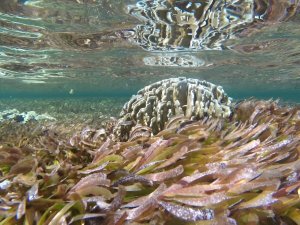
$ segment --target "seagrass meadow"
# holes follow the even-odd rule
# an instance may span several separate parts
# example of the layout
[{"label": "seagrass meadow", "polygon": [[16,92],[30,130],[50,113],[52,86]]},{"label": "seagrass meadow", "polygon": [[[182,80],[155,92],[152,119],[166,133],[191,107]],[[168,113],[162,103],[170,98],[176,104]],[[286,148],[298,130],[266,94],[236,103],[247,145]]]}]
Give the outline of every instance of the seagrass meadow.
[{"label": "seagrass meadow", "polygon": [[71,0],[0,0],[0,225],[300,225],[300,0]]},{"label": "seagrass meadow", "polygon": [[[164,129],[155,135],[146,135],[143,127],[133,128],[128,141],[119,142],[112,137],[114,122],[109,120],[95,128],[76,129],[65,126],[30,124],[22,126],[10,123],[4,124],[0,129],[2,141],[0,159],[1,178],[0,183],[0,225],[84,224],[88,225],[99,224],[164,224],[231,225],[274,224],[289,225],[300,224],[300,161],[299,157],[300,145],[300,107],[282,106],[274,101],[247,100],[234,104],[232,117],[222,119],[206,118],[194,121],[182,116],[176,116],[169,120]],[[5,129],[10,126],[16,129]]]}]

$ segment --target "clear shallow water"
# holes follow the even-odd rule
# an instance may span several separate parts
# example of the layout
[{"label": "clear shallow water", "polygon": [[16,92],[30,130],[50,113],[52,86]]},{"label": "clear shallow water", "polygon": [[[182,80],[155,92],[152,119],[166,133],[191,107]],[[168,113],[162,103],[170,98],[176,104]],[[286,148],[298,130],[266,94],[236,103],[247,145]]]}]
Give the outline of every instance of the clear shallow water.
[{"label": "clear shallow water", "polygon": [[[183,220],[207,220],[215,218],[213,223],[233,224],[259,220],[266,224],[291,224],[298,221],[299,208],[289,203],[298,201],[295,188],[299,179],[299,145],[300,111],[292,108],[281,108],[271,103],[249,101],[238,107],[230,120],[206,120],[202,123],[192,123],[181,118],[173,120],[169,125],[170,129],[152,138],[150,133],[164,128],[164,120],[180,109],[192,108],[191,99],[210,101],[206,106],[212,114],[221,112],[208,96],[198,95],[194,98],[195,89],[189,94],[187,106],[178,107],[178,101],[171,104],[157,104],[156,111],[149,109],[149,105],[156,105],[153,101],[144,108],[136,107],[136,116],[151,122],[148,128],[136,126],[132,129],[135,117],[114,121],[109,118],[118,115],[123,104],[142,87],[162,79],[185,76],[192,78],[204,79],[224,87],[229,96],[236,100],[252,97],[263,99],[279,98],[286,104],[300,103],[300,36],[299,15],[288,21],[278,22],[276,10],[272,11],[274,20],[262,26],[258,23],[251,27],[242,26],[243,37],[230,40],[231,33],[220,33],[225,42],[220,43],[213,38],[203,44],[206,50],[187,48],[188,35],[184,34],[181,39],[180,32],[191,32],[178,27],[168,40],[166,33],[158,41],[162,46],[155,46],[155,40],[147,36],[142,49],[132,31],[141,24],[154,28],[155,24],[127,14],[127,5],[136,5],[134,0],[0,0],[0,135],[1,167],[1,224],[14,223],[14,209],[19,223],[30,223],[30,219],[63,223],[76,218],[87,218],[89,224],[105,224],[137,221],[144,222],[150,220],[142,217],[145,210],[152,210],[154,216],[149,223],[186,224],[186,221],[173,221],[171,214]],[[91,201],[84,213],[73,200],[73,191],[82,195],[84,202],[97,200],[98,209]],[[96,191],[104,198],[90,195],[87,186],[101,184],[102,188]],[[250,2],[253,0],[201,0],[192,2]],[[173,48],[171,52],[149,51],[150,47]],[[167,185],[175,184],[179,188],[174,195],[164,183],[168,178]],[[134,207],[134,200],[140,201],[146,193],[147,197],[140,207]],[[230,8],[229,13],[239,18],[239,8]],[[105,217],[89,220],[89,216],[98,215],[104,213]],[[156,16],[163,19],[171,10],[160,7],[167,13]],[[220,91],[212,87],[213,96],[220,96]],[[190,17],[181,16],[178,20],[190,22]],[[199,194],[198,188],[204,181],[204,192]],[[50,121],[39,120],[38,116],[51,117]],[[171,4],[187,0],[167,0]],[[191,190],[186,199],[182,198],[187,190]],[[228,99],[222,97],[221,103],[226,105]],[[127,143],[119,143],[127,138],[131,136]],[[186,185],[180,191],[180,186],[184,181]],[[209,190],[208,184],[212,183],[216,184]],[[123,186],[116,194],[118,184]],[[224,195],[228,188],[231,196]],[[210,174],[207,179],[200,174]],[[163,196],[167,187],[169,195]],[[202,202],[210,204],[201,208]],[[93,197],[89,201],[84,195]],[[110,212],[117,209],[115,216]],[[101,177],[93,182],[96,175]],[[162,211],[170,212],[165,216]],[[152,0],[159,3],[164,0]],[[264,176],[258,176],[257,170]],[[178,129],[173,129],[178,122]],[[226,172],[219,173],[220,168]],[[267,0],[256,1],[277,2]],[[151,204],[158,201],[159,205]]]},{"label": "clear shallow water", "polygon": [[[206,80],[222,86],[229,95],[235,99],[242,99],[251,97],[268,99],[273,98],[279,98],[286,102],[300,103],[300,37],[299,14],[289,21],[281,22],[272,22],[265,26],[251,28],[251,35],[245,35],[241,38],[226,41],[224,45],[228,49],[222,50],[188,51],[166,53],[146,51],[136,44],[117,37],[115,33],[121,30],[133,28],[142,22],[128,14],[127,6],[137,4],[132,0],[58,0],[40,0],[22,1],[2,0],[0,4],[0,98],[13,98],[26,97],[30,98],[103,97],[129,97],[142,87],[159,80],[167,78],[184,76]],[[193,63],[190,67],[176,64],[160,65],[152,62],[160,62],[173,57],[192,59]]]}]

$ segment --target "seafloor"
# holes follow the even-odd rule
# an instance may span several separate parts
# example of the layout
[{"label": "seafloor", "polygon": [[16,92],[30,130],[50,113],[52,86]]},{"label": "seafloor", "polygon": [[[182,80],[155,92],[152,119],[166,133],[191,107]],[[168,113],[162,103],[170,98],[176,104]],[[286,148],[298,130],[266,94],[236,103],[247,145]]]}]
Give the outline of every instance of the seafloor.
[{"label": "seafloor", "polygon": [[34,111],[40,114],[46,113],[55,118],[59,121],[66,121],[73,120],[74,123],[79,122],[85,122],[89,120],[106,118],[109,117],[117,117],[121,109],[127,98],[115,98],[111,97],[107,98],[102,97],[76,98],[69,98],[57,98],[53,99],[49,98],[10,98],[0,99],[0,111],[11,109],[16,109],[21,112],[30,111]]},{"label": "seafloor", "polygon": [[30,121],[25,124],[21,123],[17,123],[11,120],[5,121],[1,121],[0,126],[0,144],[10,144],[15,145],[18,141],[14,141],[18,135],[18,134],[27,135],[29,139],[28,142],[30,142],[30,136],[47,129],[54,130],[58,132],[63,133],[69,137],[75,133],[86,128],[97,129],[101,128],[106,121],[119,116],[120,111],[125,101],[125,98],[95,98],[62,98],[48,99],[42,98],[38,99],[24,98],[20,98],[0,99],[0,111],[16,109],[20,112],[34,111],[38,114],[47,114],[50,116],[55,118],[55,120],[50,120]]},{"label": "seafloor", "polygon": [[[111,116],[116,116],[122,101],[116,100],[90,100],[85,103],[76,99],[69,101],[62,100],[6,101],[1,102],[2,107],[15,107],[21,110],[34,110],[41,114],[47,112],[59,120],[44,122],[32,122],[24,124],[6,121],[0,127],[0,167],[1,171],[0,194],[0,220],[3,225],[32,224],[76,224],[84,224],[88,225],[101,224],[169,225],[174,224],[203,225],[230,225],[275,224],[294,225],[300,223],[299,179],[300,175],[300,111],[299,107],[283,107],[272,101],[261,101],[249,100],[236,104],[231,118],[221,119],[206,118],[199,121],[193,121],[183,117],[177,117],[167,123],[165,129],[154,135],[145,136],[144,127],[138,127],[130,133],[129,141],[123,142],[111,138],[110,124],[105,122]],[[106,134],[102,132],[101,127],[106,129]],[[19,103],[23,108],[17,107]]]}]

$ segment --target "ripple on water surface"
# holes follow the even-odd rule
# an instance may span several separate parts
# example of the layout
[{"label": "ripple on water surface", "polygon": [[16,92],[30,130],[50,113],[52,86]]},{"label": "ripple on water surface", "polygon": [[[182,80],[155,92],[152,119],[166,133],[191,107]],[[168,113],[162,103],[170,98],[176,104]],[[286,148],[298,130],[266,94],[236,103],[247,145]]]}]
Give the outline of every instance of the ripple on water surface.
[{"label": "ripple on water surface", "polygon": [[260,98],[279,97],[289,101],[299,101],[300,77],[299,73],[300,51],[299,1],[281,1],[270,3],[264,0],[222,1],[188,1],[156,0],[152,1],[142,0],[138,1],[130,0],[123,1],[95,0],[76,1],[66,0],[38,0],[18,1],[2,0],[0,7],[0,96],[34,95],[65,96],[69,95],[71,89],[75,90],[75,96],[94,95],[129,96],[144,86],[165,78],[183,76],[202,79],[221,85],[235,98],[255,96]]}]

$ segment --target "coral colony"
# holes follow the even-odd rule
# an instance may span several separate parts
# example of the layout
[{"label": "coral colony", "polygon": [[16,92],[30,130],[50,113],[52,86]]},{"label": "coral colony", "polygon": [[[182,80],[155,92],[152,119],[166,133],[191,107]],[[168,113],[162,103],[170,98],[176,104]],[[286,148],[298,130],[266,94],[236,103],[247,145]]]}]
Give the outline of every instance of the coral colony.
[{"label": "coral colony", "polygon": [[118,121],[107,121],[106,126],[99,129],[87,128],[70,136],[66,134],[66,130],[54,128],[50,130],[42,127],[34,128],[35,132],[16,130],[14,135],[7,138],[6,144],[0,147],[0,167],[1,171],[0,190],[0,224],[10,225],[23,224],[31,225],[80,224],[92,225],[97,224],[178,224],[217,225],[282,224],[291,225],[300,224],[299,174],[300,168],[300,109],[296,107],[284,107],[273,101],[262,101],[248,100],[233,104],[222,88],[210,83],[193,79],[177,78],[157,82],[142,89],[126,103]]},{"label": "coral colony", "polygon": [[228,117],[231,113],[231,99],[229,98],[221,87],[208,82],[195,79],[177,78],[173,78],[160,81],[145,87],[141,90],[125,104],[121,113],[121,118],[118,122],[116,129],[120,128],[122,130],[117,135],[123,137],[128,135],[128,133],[133,125],[137,124],[150,127],[153,133],[155,134],[164,129],[165,125],[172,117],[182,115],[190,119],[198,119],[209,116],[210,117]]}]

